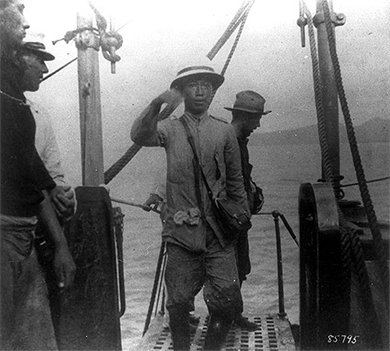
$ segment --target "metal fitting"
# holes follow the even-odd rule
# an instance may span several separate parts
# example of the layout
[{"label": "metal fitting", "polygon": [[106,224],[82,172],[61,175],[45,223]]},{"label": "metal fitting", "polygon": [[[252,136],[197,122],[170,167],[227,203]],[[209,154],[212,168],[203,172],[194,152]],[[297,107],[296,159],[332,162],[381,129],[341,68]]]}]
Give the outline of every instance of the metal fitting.
[{"label": "metal fitting", "polygon": [[[330,15],[331,20],[334,25],[337,26],[341,26],[345,24],[346,20],[346,16],[342,13],[337,14],[333,12],[331,12]],[[325,20],[324,15],[323,13],[317,13],[313,18],[313,23],[317,28],[322,22],[323,24]]]},{"label": "metal fitting", "polygon": [[92,29],[86,29],[81,32],[77,34],[75,39],[76,47],[79,49],[85,50],[88,48],[92,48],[96,50],[97,51],[99,51],[100,41],[99,37],[94,32]]}]

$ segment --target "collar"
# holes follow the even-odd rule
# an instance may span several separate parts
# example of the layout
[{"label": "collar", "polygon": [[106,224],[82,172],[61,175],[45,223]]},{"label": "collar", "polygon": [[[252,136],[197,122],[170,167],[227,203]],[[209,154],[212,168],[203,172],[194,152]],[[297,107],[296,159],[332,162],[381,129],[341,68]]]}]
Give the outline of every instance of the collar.
[{"label": "collar", "polygon": [[209,117],[208,110],[206,110],[202,115],[198,115],[196,116],[187,111],[184,112],[184,115],[188,117],[191,120],[200,122],[208,117]]}]

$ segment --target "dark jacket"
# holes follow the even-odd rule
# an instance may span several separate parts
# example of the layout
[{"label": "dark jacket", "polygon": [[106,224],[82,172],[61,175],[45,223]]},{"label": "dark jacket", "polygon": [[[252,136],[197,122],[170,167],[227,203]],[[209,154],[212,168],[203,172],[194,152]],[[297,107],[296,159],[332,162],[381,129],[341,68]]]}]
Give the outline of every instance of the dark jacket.
[{"label": "dark jacket", "polygon": [[26,217],[37,215],[39,211],[39,205],[44,197],[42,191],[44,189],[50,190],[56,186],[46,169],[35,148],[35,121],[28,105],[25,104],[25,98],[17,83],[18,70],[13,65],[8,63],[7,65],[2,64],[1,73],[1,92],[0,110],[1,120],[0,131],[1,151],[0,157],[1,165],[1,214],[8,215]]}]

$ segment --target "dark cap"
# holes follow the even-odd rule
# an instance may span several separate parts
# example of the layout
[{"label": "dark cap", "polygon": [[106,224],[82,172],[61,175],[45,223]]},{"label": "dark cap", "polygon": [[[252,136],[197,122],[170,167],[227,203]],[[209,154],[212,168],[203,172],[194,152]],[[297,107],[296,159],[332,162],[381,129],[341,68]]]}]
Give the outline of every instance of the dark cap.
[{"label": "dark cap", "polygon": [[24,42],[23,46],[26,50],[30,51],[35,54],[41,58],[45,61],[50,61],[55,59],[55,57],[53,55],[46,51],[45,45],[43,43],[37,42]]}]

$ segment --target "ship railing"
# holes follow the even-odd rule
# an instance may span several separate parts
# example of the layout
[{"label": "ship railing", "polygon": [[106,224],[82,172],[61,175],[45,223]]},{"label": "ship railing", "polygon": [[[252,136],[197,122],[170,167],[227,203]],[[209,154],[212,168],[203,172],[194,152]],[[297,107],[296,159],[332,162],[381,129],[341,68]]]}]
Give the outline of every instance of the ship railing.
[{"label": "ship railing", "polygon": [[299,244],[297,238],[288,222],[286,218],[283,214],[276,210],[270,212],[261,212],[255,215],[272,215],[274,220],[276,241],[277,263],[278,290],[278,294],[279,310],[278,314],[279,318],[285,318],[288,314],[285,312],[284,297],[283,268],[283,264],[281,242],[280,227],[279,222],[279,218],[281,219],[285,227],[296,244],[299,248]]}]

